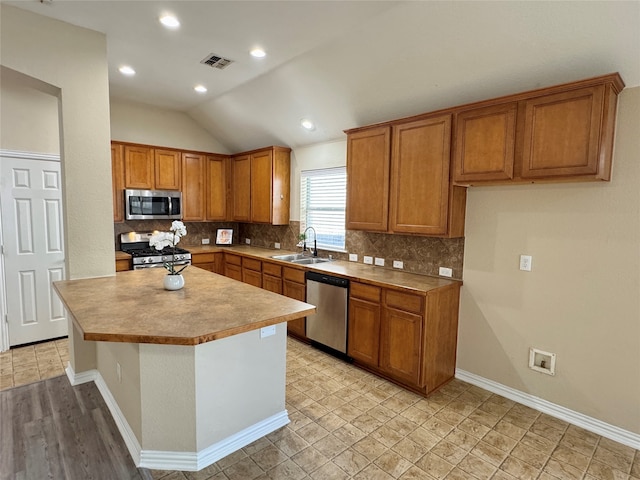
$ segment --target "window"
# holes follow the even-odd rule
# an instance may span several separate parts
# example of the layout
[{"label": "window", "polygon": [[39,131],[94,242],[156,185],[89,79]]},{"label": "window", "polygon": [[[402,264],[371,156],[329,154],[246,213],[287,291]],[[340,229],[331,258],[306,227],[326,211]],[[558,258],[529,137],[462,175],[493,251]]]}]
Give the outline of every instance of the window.
[{"label": "window", "polygon": [[[345,250],[345,219],[346,197],[346,167],[301,171],[301,234],[308,227],[313,227],[316,231],[318,248],[332,250]],[[310,230],[307,234],[307,239],[313,241],[313,235]]]}]

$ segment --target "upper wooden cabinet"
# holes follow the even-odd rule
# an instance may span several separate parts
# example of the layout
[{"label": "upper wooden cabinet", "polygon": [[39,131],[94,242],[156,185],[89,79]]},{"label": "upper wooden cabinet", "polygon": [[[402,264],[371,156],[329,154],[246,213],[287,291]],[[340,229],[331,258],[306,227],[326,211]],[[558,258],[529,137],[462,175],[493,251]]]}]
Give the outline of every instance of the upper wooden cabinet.
[{"label": "upper wooden cabinet", "polygon": [[346,229],[386,232],[388,228],[388,216],[390,161],[391,127],[384,127],[367,129],[348,134],[347,141],[347,194]]},{"label": "upper wooden cabinet", "polygon": [[123,145],[113,144],[111,146],[112,172],[113,206],[113,210],[114,222],[124,222],[124,174],[124,166]]},{"label": "upper wooden cabinet", "polygon": [[267,223],[274,225],[287,225],[289,221],[290,195],[290,149],[282,147],[270,147],[235,156],[232,160],[232,181],[233,209],[232,220],[242,222]]},{"label": "upper wooden cabinet", "polygon": [[124,155],[125,187],[131,189],[181,190],[181,152],[176,150],[156,149],[152,147],[135,145],[124,145]]},{"label": "upper wooden cabinet", "polygon": [[206,221],[224,221],[229,219],[227,198],[228,192],[228,180],[229,158],[224,155],[208,156],[206,159]]},{"label": "upper wooden cabinet", "polygon": [[516,131],[517,102],[509,103],[470,110],[459,113],[456,117],[456,136],[453,161],[454,169],[454,180],[460,181],[507,180],[513,178],[513,173]]},{"label": "upper wooden cabinet", "polygon": [[201,221],[205,220],[205,206],[206,156],[189,153],[182,153],[182,189],[183,221]]},{"label": "upper wooden cabinet", "polygon": [[454,161],[454,182],[461,185],[482,184],[610,180],[617,97],[624,85],[618,73],[482,102],[456,109]]},{"label": "upper wooden cabinet", "polygon": [[466,193],[464,188],[452,186],[450,180],[451,115],[447,114],[380,127],[365,128],[347,132],[347,229],[452,237],[462,236],[464,232],[464,220]]}]

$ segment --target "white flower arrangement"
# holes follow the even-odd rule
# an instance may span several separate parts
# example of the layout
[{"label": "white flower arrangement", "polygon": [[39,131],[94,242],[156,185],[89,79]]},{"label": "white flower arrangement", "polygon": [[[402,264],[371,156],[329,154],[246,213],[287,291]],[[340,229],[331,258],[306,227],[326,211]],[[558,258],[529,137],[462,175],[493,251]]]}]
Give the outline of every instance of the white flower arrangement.
[{"label": "white flower arrangement", "polygon": [[175,261],[175,247],[177,243],[179,243],[181,237],[185,236],[187,232],[186,228],[182,221],[173,221],[169,232],[157,232],[152,235],[149,240],[149,245],[157,250],[161,250],[167,247],[172,247],[173,250],[172,255],[173,260],[169,262],[164,263],[164,267],[169,271],[169,275],[177,275],[188,266],[188,264],[183,266],[180,270],[176,271],[174,263]]}]

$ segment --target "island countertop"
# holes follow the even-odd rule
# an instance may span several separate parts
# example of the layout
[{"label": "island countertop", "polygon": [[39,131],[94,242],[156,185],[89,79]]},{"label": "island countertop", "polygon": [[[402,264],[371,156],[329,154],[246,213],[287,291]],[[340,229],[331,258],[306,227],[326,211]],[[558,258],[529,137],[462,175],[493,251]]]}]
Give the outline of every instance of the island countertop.
[{"label": "island countertop", "polygon": [[273,293],[197,268],[188,268],[183,271],[185,288],[175,291],[168,291],[163,289],[163,278],[167,273],[163,267],[119,272],[114,276],[84,279],[57,281],[53,285],[83,335],[84,340],[99,341],[183,345],[196,345],[306,316],[315,312],[315,306]]}]

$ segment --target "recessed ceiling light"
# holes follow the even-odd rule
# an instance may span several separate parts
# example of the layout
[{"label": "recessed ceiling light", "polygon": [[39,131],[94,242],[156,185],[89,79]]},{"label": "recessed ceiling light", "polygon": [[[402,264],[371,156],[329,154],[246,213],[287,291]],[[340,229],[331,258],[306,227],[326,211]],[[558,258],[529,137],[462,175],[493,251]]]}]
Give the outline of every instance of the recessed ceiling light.
[{"label": "recessed ceiling light", "polygon": [[174,16],[170,14],[163,14],[165,15],[161,16],[159,20],[165,27],[173,29],[177,28],[181,25],[180,24],[179,20]]},{"label": "recessed ceiling light", "polygon": [[261,48],[258,47],[251,50],[250,53],[253,57],[260,58],[262,58],[266,56],[266,52]]},{"label": "recessed ceiling light", "polygon": [[315,129],[315,125],[314,124],[311,120],[307,119],[302,119],[300,123],[301,123],[302,127],[310,131],[314,130]]},{"label": "recessed ceiling light", "polygon": [[124,66],[119,67],[119,71],[124,75],[131,76],[135,75],[136,72],[135,71],[132,67],[126,65],[122,65]]},{"label": "recessed ceiling light", "polygon": [[205,93],[207,92],[207,88],[205,86],[201,85],[196,85],[194,88],[195,91],[199,93]]}]

